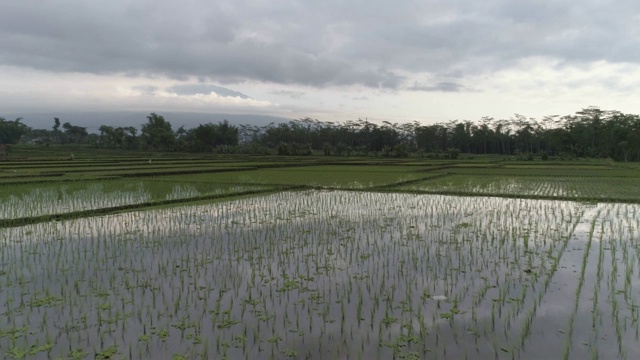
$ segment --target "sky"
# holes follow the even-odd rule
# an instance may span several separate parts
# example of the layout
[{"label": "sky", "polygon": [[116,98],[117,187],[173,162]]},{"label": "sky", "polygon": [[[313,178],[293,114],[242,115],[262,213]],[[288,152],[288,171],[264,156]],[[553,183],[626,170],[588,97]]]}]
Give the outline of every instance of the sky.
[{"label": "sky", "polygon": [[55,0],[0,1],[0,118],[10,114],[42,114],[106,112],[237,114],[273,116],[288,119],[308,117],[326,121],[358,120],[433,123],[454,120],[478,120],[486,116],[504,120],[518,114],[539,119],[547,115],[568,115],[590,106],[636,114],[640,112],[640,3],[636,0],[532,0],[415,0],[384,1],[380,0],[321,1],[285,0]]}]

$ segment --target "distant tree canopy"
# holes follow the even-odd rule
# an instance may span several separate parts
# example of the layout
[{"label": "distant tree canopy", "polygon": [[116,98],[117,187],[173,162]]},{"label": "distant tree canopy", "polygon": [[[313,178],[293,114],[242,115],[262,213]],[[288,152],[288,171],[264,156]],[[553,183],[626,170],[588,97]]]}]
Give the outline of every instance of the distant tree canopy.
[{"label": "distant tree canopy", "polygon": [[18,143],[23,135],[27,134],[31,129],[26,125],[21,122],[22,118],[18,118],[12,121],[8,120],[4,118],[0,117],[0,144],[5,145],[10,145]]},{"label": "distant tree canopy", "polygon": [[520,155],[524,158],[531,158],[531,154],[539,154],[546,158],[551,155],[569,158],[582,157],[612,158],[619,161],[640,161],[640,116],[613,111],[605,111],[595,107],[589,107],[568,116],[548,116],[539,121],[516,114],[513,118],[497,120],[489,117],[482,118],[479,122],[461,121],[423,125],[417,122],[403,124],[384,122],[379,125],[360,119],[339,124],[306,118],[263,128],[241,127],[241,138],[248,138],[270,148],[282,149],[283,144],[308,144],[315,150],[321,151],[327,155],[343,155],[377,153],[383,156],[407,156],[411,153],[428,153],[436,156],[457,157],[458,153],[479,154]]},{"label": "distant tree canopy", "polygon": [[162,150],[164,151],[173,150],[176,142],[176,136],[172,129],[171,123],[165,120],[164,117],[155,113],[152,113],[147,116],[147,123],[142,125],[141,136],[142,143],[145,148],[152,150]]},{"label": "distant tree canopy", "polygon": [[100,134],[97,146],[115,149],[119,148],[132,150],[137,149],[171,151],[212,152],[221,146],[237,146],[239,141],[238,128],[229,124],[227,120],[217,124],[209,123],[187,130],[183,126],[174,131],[170,122],[166,121],[164,117],[153,112],[147,118],[147,123],[142,125],[140,137],[135,127],[115,127],[104,125],[99,127]]},{"label": "distant tree canopy", "polygon": [[115,128],[111,126],[103,125],[99,127],[100,135],[100,143],[102,147],[115,149],[119,148],[123,149],[134,150],[139,147],[139,139],[137,135],[138,130],[134,127],[119,127]]},{"label": "distant tree canopy", "polygon": [[233,146],[238,144],[239,140],[238,135],[238,130],[236,127],[229,125],[228,120],[218,124],[209,123],[204,125],[199,125],[198,127],[187,132],[187,139],[191,140],[187,146],[191,151],[208,152],[212,151],[217,147],[223,145]]},{"label": "distant tree canopy", "polygon": [[53,130],[31,130],[18,119],[14,121],[0,120],[0,140],[4,143],[16,143],[23,134],[25,139],[47,143],[90,143],[96,146],[115,149],[205,152],[231,152],[261,154],[308,155],[314,151],[333,156],[368,155],[403,157],[414,155],[454,158],[462,154],[483,154],[516,155],[529,160],[535,154],[546,160],[550,155],[564,158],[585,157],[610,158],[620,161],[640,161],[640,116],[588,107],[570,115],[563,116],[553,115],[538,120],[517,114],[508,119],[483,118],[476,122],[465,120],[423,125],[418,122],[400,124],[385,121],[377,124],[361,119],[339,123],[304,118],[288,122],[263,126],[245,125],[233,126],[227,121],[203,124],[191,129],[180,128],[174,131],[170,122],[154,112],[147,116],[147,122],[142,124],[140,134],[135,127],[99,126],[100,136],[88,134],[85,128],[63,123],[61,132],[59,119],[55,118]]},{"label": "distant tree canopy", "polygon": [[83,143],[86,138],[88,134],[86,127],[81,127],[72,125],[68,122],[65,122],[62,126],[64,130],[63,136],[62,138],[64,143],[73,143],[78,144]]}]

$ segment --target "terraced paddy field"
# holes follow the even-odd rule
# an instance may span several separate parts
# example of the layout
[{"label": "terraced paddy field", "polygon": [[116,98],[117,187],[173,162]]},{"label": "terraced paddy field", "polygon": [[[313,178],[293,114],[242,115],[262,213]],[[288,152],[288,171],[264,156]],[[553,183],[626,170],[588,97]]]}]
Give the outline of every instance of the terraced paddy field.
[{"label": "terraced paddy field", "polygon": [[[50,178],[39,175],[36,163],[1,163],[0,210],[0,346],[1,358],[56,359],[208,359],[212,358],[389,359],[476,359],[480,358],[521,359],[576,358],[629,359],[640,358],[640,179],[637,168],[607,163],[557,163],[540,165],[495,162],[387,161],[360,159],[344,165],[341,159],[247,159],[177,159],[146,161],[139,159],[140,175],[117,159],[102,159],[93,166],[64,162],[49,169],[60,174]],[[166,172],[185,168],[195,171],[181,175]],[[97,168],[113,168],[105,179]]]},{"label": "terraced paddy field", "polygon": [[640,190],[639,178],[621,177],[581,177],[571,176],[557,177],[533,176],[529,177],[523,176],[512,177],[502,176],[453,174],[395,187],[399,190],[418,192],[442,194],[481,195],[488,195],[510,197],[546,199],[562,199],[586,201],[637,201]]}]

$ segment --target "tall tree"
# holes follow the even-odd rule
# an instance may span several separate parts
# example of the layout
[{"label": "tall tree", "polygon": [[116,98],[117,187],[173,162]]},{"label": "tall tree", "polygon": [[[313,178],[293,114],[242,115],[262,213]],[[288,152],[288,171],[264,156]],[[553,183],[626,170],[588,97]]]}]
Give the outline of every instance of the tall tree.
[{"label": "tall tree", "polygon": [[147,123],[142,125],[141,134],[141,138],[147,149],[154,150],[172,150],[176,142],[176,136],[172,129],[171,123],[165,120],[164,117],[155,113],[152,113],[147,116]]},{"label": "tall tree", "polygon": [[7,145],[14,144],[18,143],[23,135],[29,132],[30,128],[26,125],[21,122],[22,118],[18,118],[12,121],[7,120],[4,118],[0,117],[0,144]]},{"label": "tall tree", "polygon": [[65,142],[69,142],[78,144],[84,141],[88,135],[88,133],[85,127],[71,125],[68,121],[61,126],[64,128]]}]

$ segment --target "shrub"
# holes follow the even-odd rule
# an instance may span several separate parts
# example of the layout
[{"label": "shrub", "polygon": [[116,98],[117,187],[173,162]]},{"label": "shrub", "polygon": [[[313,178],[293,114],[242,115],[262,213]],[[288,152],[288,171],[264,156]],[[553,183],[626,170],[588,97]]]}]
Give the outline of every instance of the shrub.
[{"label": "shrub", "polygon": [[449,148],[447,151],[447,155],[449,159],[456,159],[458,158],[460,154],[460,150],[456,148]]}]

